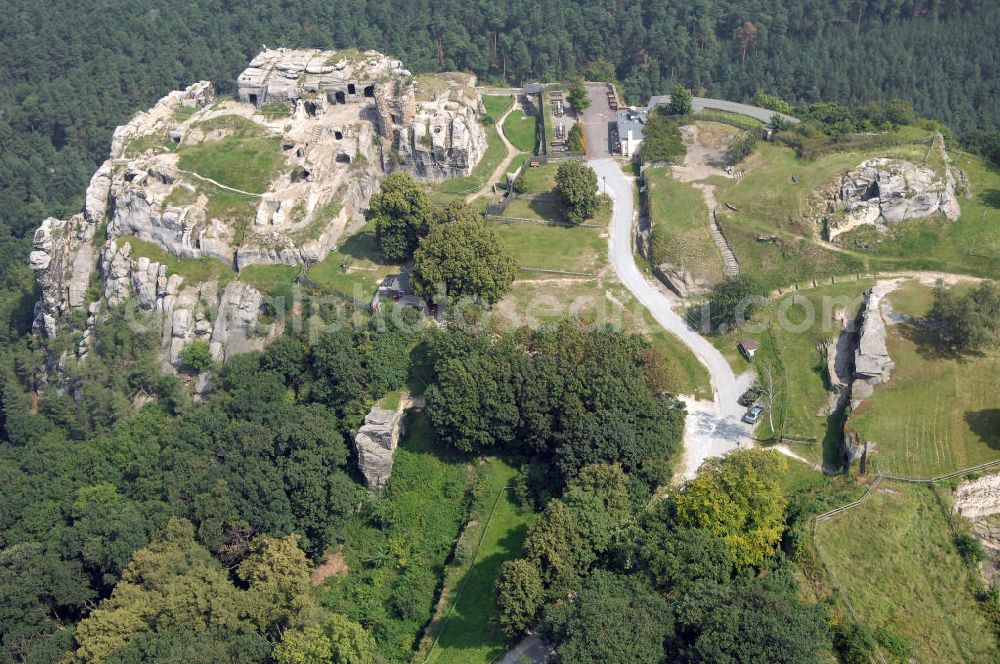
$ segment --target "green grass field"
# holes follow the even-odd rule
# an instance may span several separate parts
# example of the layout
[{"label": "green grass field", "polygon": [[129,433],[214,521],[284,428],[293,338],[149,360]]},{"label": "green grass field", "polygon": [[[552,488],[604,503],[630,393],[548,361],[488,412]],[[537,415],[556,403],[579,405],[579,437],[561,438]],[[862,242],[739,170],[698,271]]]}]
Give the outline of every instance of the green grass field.
[{"label": "green grass field", "polygon": [[[917,323],[910,322],[889,326],[888,343],[889,353],[896,365],[888,384],[876,387],[874,395],[853,412],[848,424],[865,438],[876,443],[878,465],[883,472],[911,477],[932,477],[1000,458],[1000,349],[988,349],[981,353],[956,356],[940,346],[936,335]],[[911,283],[901,291],[888,294],[896,312],[922,317],[930,306],[930,288]]]},{"label": "green grass field", "polygon": [[487,114],[495,121],[499,119],[507,110],[513,106],[515,98],[511,95],[482,95],[482,100]]},{"label": "green grass field", "polygon": [[339,534],[344,543],[342,553],[348,569],[347,574],[331,577],[318,590],[323,605],[366,625],[379,627],[371,630],[380,652],[387,662],[409,662],[421,631],[432,615],[436,589],[444,571],[455,540],[466,518],[466,487],[475,468],[467,457],[444,449],[436,443],[429,422],[423,413],[408,415],[406,434],[395,453],[392,477],[383,498],[387,525],[378,529],[361,515],[352,516]]},{"label": "green grass field", "polygon": [[558,169],[558,163],[552,163],[536,167],[527,169],[522,173],[521,177],[524,188],[524,193],[531,194],[538,194],[551,192],[555,185],[555,176]]},{"label": "green grass field", "polygon": [[[516,470],[502,460],[492,459],[489,464],[489,488],[483,518],[490,520],[468,528],[464,536],[468,563],[464,572],[456,577],[446,588],[445,593],[454,600],[448,605],[454,607],[435,635],[439,639],[426,661],[441,664],[488,664],[506,650],[504,637],[492,620],[495,610],[495,587],[502,563],[520,556],[527,532],[536,515],[522,512],[515,503],[508,487]],[[489,517],[495,503],[496,508]]]},{"label": "green grass field", "polygon": [[265,131],[256,124],[237,116],[220,116],[196,125],[206,130],[223,129],[230,132],[222,138],[180,148],[178,166],[182,169],[192,171],[230,187],[254,193],[263,193],[284,164],[280,137]]},{"label": "green grass field", "polygon": [[[607,241],[600,229],[585,227],[566,227],[516,223],[488,222],[499,234],[504,245],[514,258],[519,267],[584,273],[594,275],[607,260]],[[519,278],[532,278],[531,274],[522,273]]]},{"label": "green grass field", "polygon": [[282,296],[289,294],[291,287],[300,271],[300,267],[295,265],[248,265],[239,274],[239,279],[267,295]]},{"label": "green grass field", "polygon": [[[1000,186],[1000,170],[967,155],[953,155],[956,166],[966,172],[971,184],[972,198],[961,197],[962,217],[955,223],[936,217],[899,223],[883,236],[865,228],[846,235],[836,251],[816,243],[819,231],[809,220],[819,202],[815,195],[818,189],[871,156],[887,156],[922,163],[927,155],[930,167],[939,166],[940,158],[924,144],[830,153],[813,160],[798,159],[791,149],[764,142],[742,165],[747,175],[739,180],[715,177],[709,181],[717,186],[720,224],[743,268],[775,288],[817,277],[876,270],[912,269],[935,270],[990,276],[1000,271],[1000,202],[995,193]],[[927,133],[908,127],[899,130],[907,139],[915,139]],[[777,244],[757,242],[757,235],[779,235]],[[726,203],[740,209],[738,213],[725,208]]]},{"label": "green grass field", "polygon": [[929,487],[883,482],[863,505],[817,524],[817,542],[824,558],[842,584],[852,604],[864,622],[873,628],[882,626],[907,639],[917,662],[996,662],[1000,658],[995,635],[973,598],[969,574],[955,547],[949,525],[935,496]]},{"label": "green grass field", "polygon": [[378,247],[374,233],[361,231],[342,241],[335,250],[331,251],[323,261],[309,266],[306,277],[315,282],[328,292],[346,295],[356,300],[367,301],[373,296],[376,288],[384,277],[399,270],[399,266],[385,262]]},{"label": "green grass field", "polygon": [[667,262],[690,271],[694,277],[716,284],[723,276],[723,258],[712,237],[708,216],[709,212],[699,190],[690,185],[673,179],[669,168],[654,168],[646,171],[646,180],[650,202],[650,216],[652,231],[651,248],[653,263],[657,265]]},{"label": "green grass field", "polygon": [[525,116],[521,111],[516,111],[509,114],[503,125],[504,132],[509,141],[519,150],[523,152],[534,153],[536,145],[536,138],[537,118],[533,115]]}]

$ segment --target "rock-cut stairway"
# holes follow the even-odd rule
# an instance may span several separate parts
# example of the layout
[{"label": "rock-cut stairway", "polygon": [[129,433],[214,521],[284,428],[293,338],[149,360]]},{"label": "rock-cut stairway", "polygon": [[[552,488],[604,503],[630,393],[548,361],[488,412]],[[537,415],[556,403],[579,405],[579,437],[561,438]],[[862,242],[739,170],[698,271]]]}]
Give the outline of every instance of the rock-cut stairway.
[{"label": "rock-cut stairway", "polygon": [[734,276],[740,274],[740,268],[739,263],[721,231],[718,221],[715,208],[710,208],[710,223],[713,239],[722,254],[724,261],[723,272],[725,276]]}]

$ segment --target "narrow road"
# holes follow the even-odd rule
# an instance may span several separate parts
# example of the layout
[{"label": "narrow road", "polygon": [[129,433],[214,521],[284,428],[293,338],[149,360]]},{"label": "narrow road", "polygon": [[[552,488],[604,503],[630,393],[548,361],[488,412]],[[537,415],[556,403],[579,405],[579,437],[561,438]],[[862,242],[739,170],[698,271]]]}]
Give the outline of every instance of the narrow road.
[{"label": "narrow road", "polygon": [[740,420],[745,410],[737,402],[738,397],[750,385],[751,377],[749,373],[736,376],[727,360],[709,341],[690,328],[674,307],[678,302],[669,292],[652,284],[636,265],[633,252],[633,229],[634,203],[632,178],[625,175],[613,158],[599,158],[588,163],[598,174],[598,180],[606,182],[607,193],[614,201],[609,243],[610,260],[620,280],[661,326],[674,334],[690,349],[709,372],[714,396],[713,401],[700,401],[682,396],[689,412],[684,434],[684,450],[682,468],[683,480],[692,477],[705,459],[724,454],[739,447],[752,446],[751,427]]}]

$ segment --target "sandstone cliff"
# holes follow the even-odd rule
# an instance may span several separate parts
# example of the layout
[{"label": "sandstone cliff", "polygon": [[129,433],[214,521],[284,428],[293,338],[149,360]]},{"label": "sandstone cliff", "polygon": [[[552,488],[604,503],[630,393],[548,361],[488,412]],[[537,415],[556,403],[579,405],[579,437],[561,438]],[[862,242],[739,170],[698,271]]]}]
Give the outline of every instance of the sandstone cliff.
[{"label": "sandstone cliff", "polygon": [[368,201],[387,172],[403,169],[429,181],[470,174],[486,147],[485,132],[479,120],[480,100],[472,77],[465,75],[414,77],[398,62],[376,52],[270,49],[262,51],[239,77],[237,99],[217,99],[213,85],[205,80],[170,93],[114,131],[109,157],[96,171],[86,191],[84,211],[66,220],[46,219],[35,233],[30,262],[42,295],[36,306],[35,328],[50,338],[58,333],[72,310],[86,308],[88,322],[77,355],[86,356],[94,320],[118,305],[134,303],[137,313],[159,322],[164,362],[179,366],[183,347],[193,341],[209,342],[215,359],[262,346],[279,328],[259,321],[265,295],[232,274],[224,288],[215,280],[192,284],[169,269],[159,250],[181,259],[220,260],[236,273],[253,264],[305,265],[323,260],[345,233],[361,224]]}]

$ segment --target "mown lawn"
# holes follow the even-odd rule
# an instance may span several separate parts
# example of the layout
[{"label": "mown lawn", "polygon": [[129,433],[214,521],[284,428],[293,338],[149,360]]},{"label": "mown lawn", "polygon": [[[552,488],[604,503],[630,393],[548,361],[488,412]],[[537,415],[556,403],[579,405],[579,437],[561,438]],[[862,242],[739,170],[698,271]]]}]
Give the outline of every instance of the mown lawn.
[{"label": "mown lawn", "polygon": [[654,168],[646,171],[647,194],[650,198],[650,217],[652,232],[651,248],[653,263],[657,265],[667,262],[690,271],[694,277],[715,283],[723,279],[723,257],[712,237],[709,221],[709,211],[700,191],[691,185],[674,180],[669,168]]},{"label": "mown lawn", "polygon": [[552,191],[555,185],[555,178],[558,167],[557,163],[552,163],[536,167],[527,169],[522,173],[521,178],[524,189],[524,193],[533,194],[540,194]]},{"label": "mown lawn", "polygon": [[494,121],[498,120],[507,110],[513,106],[515,98],[511,95],[483,95],[481,97],[487,113]]},{"label": "mown lawn", "polygon": [[392,476],[383,498],[384,524],[380,529],[360,514],[352,517],[339,535],[343,542],[342,552],[349,571],[344,575],[332,577],[319,589],[322,605],[364,624],[376,640],[378,651],[387,662],[409,662],[422,628],[431,617],[436,591],[457,536],[467,516],[467,487],[475,468],[466,457],[438,446],[425,414],[408,414],[406,434],[395,454]]},{"label": "mown lawn", "polygon": [[[896,365],[888,384],[875,387],[875,393],[852,414],[848,424],[866,439],[876,442],[877,462],[884,472],[911,477],[931,477],[1000,458],[1000,349],[990,349],[977,353],[957,356],[940,346],[937,335],[917,321],[889,326],[888,351]],[[887,296],[897,313],[924,316],[930,304],[930,287],[912,284]]]},{"label": "mown lawn", "polygon": [[948,523],[932,490],[925,486],[882,482],[865,504],[817,524],[817,544],[828,565],[843,585],[852,604],[864,622],[872,628],[884,627],[908,640],[915,660],[922,662],[996,662],[1000,658],[995,635],[972,595],[969,573],[958,553]]},{"label": "mown lawn", "polygon": [[503,126],[504,133],[510,142],[519,150],[523,152],[535,152],[536,138],[537,119],[535,115],[524,115],[521,111],[516,111],[507,116]]},{"label": "mown lawn", "polygon": [[[607,261],[607,241],[601,229],[586,227],[567,227],[520,223],[488,222],[498,232],[504,245],[514,258],[519,267],[583,273],[593,275]],[[531,273],[522,273],[518,278],[533,278]]]},{"label": "mown lawn", "polygon": [[[492,459],[486,471],[489,475],[489,489],[482,518],[490,520],[467,530],[463,542],[469,562],[468,569],[446,588],[446,594],[454,599],[454,609],[437,632],[438,640],[426,661],[443,664],[488,664],[506,650],[504,637],[492,619],[496,610],[495,587],[502,563],[520,556],[527,531],[537,515],[521,511],[515,503],[509,486],[516,470],[500,459]],[[489,517],[495,503],[496,508]]]}]

